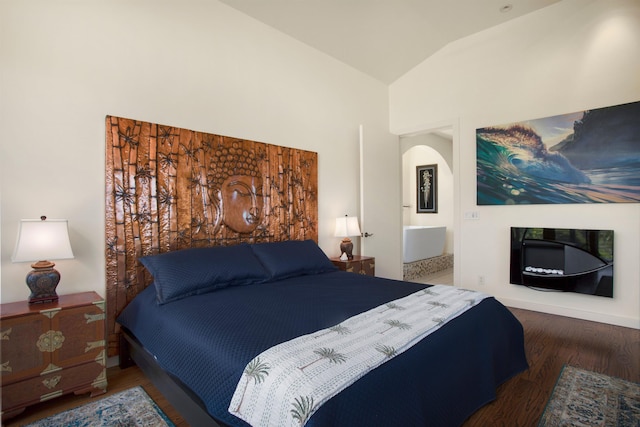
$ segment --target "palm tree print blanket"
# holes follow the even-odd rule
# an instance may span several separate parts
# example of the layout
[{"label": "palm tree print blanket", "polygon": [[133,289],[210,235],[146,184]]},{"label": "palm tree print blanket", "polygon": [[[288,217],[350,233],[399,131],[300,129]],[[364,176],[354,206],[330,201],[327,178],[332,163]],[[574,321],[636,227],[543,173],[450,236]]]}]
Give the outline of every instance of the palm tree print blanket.
[{"label": "palm tree print blanket", "polygon": [[435,285],[352,317],[335,326],[302,336],[270,348],[253,359],[247,364],[230,403],[229,412],[254,426],[303,426],[309,418],[321,405],[370,371],[405,351],[452,319],[476,305],[489,296],[482,293],[444,285]]}]

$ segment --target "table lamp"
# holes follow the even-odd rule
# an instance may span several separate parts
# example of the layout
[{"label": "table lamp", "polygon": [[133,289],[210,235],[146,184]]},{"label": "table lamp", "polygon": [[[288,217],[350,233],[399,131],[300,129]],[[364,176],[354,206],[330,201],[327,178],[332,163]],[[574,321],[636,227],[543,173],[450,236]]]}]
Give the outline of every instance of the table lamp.
[{"label": "table lamp", "polygon": [[350,217],[346,216],[336,218],[335,237],[344,237],[340,244],[341,256],[341,260],[345,258],[349,260],[353,260],[353,244],[350,238],[352,236],[360,236],[361,234],[358,222],[357,217]]},{"label": "table lamp", "polygon": [[30,265],[34,269],[26,276],[26,282],[31,292],[28,303],[39,303],[57,301],[56,288],[60,280],[60,273],[53,268],[55,264],[48,260],[67,259],[74,258],[69,239],[67,220],[50,219],[43,216],[38,220],[21,220],[15,249],[12,258],[12,262],[21,262],[38,261]]}]

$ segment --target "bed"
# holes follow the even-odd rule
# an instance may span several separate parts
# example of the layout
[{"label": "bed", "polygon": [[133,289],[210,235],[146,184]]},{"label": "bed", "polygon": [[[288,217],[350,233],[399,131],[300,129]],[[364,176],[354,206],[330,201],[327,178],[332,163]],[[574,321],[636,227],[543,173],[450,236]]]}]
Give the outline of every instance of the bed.
[{"label": "bed", "polygon": [[[427,294],[436,287],[337,271],[318,246],[318,156],[315,152],[114,116],[106,116],[105,213],[106,317],[109,356],[119,355],[122,368],[135,362],[191,426],[247,426],[241,418],[248,406],[230,404],[242,385],[243,375],[252,362],[267,352],[346,322],[415,294]],[[426,425],[433,426],[459,425],[478,408],[495,398],[496,386],[527,368],[521,325],[504,306],[489,296],[440,325],[382,364],[335,362],[336,366],[371,366],[370,372],[362,374],[321,405],[316,403],[299,425],[318,426]],[[270,374],[260,385],[275,377]]]},{"label": "bed", "polygon": [[[385,279],[338,271],[313,241],[304,240],[189,249],[139,258],[154,278],[154,283],[136,296],[117,318],[124,339],[120,347],[122,364],[132,357],[191,425],[244,426],[248,424],[230,412],[230,401],[248,363],[262,352],[278,344],[331,327],[359,314],[429,288],[429,285]],[[480,407],[494,399],[497,386],[527,368],[522,327],[509,310],[493,298],[487,297],[397,355],[364,375],[319,407],[306,422],[306,426],[341,426],[405,425],[458,426]]]}]

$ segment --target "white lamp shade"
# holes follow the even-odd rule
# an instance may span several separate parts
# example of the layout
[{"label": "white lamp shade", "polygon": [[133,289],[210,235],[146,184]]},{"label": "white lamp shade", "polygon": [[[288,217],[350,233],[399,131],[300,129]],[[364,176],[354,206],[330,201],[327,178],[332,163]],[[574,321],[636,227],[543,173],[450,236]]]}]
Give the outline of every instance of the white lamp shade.
[{"label": "white lamp shade", "polygon": [[38,261],[74,258],[69,239],[67,220],[49,219],[44,220],[39,219],[35,220],[21,220],[15,249],[12,258],[12,262],[21,262]]},{"label": "white lamp shade", "polygon": [[351,217],[346,216],[337,218],[336,219],[335,236],[340,237],[357,236],[361,235],[357,217]]}]

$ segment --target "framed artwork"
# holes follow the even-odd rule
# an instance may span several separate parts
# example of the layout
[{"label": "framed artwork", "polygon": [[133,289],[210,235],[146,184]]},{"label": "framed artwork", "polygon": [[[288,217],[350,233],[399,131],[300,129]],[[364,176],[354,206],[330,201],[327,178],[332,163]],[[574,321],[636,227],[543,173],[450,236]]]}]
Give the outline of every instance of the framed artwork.
[{"label": "framed artwork", "polygon": [[417,213],[437,213],[437,164],[431,165],[416,166],[417,185],[416,187],[417,195]]},{"label": "framed artwork", "polygon": [[477,205],[485,205],[604,203],[640,203],[640,101],[630,103],[531,120],[476,129],[477,159]]}]

